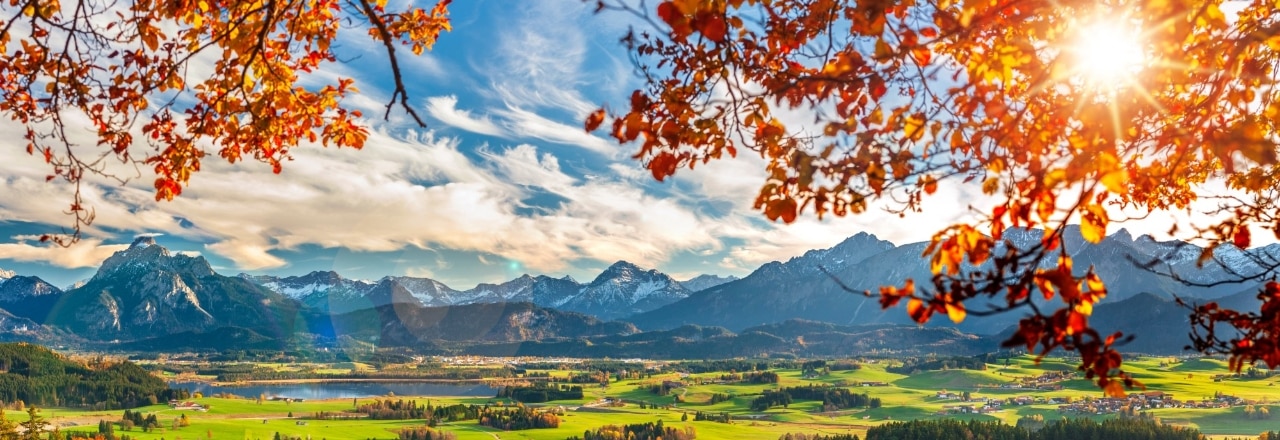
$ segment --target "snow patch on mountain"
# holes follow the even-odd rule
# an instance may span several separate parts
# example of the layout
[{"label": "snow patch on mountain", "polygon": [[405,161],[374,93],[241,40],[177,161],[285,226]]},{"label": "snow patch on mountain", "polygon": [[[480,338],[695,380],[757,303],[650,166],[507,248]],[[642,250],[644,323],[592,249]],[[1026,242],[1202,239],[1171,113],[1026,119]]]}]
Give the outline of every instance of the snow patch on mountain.
[{"label": "snow patch on mountain", "polygon": [[731,275],[729,276],[721,276],[709,274],[702,274],[688,280],[678,282],[690,292],[695,292],[707,289],[740,279],[739,277]]}]

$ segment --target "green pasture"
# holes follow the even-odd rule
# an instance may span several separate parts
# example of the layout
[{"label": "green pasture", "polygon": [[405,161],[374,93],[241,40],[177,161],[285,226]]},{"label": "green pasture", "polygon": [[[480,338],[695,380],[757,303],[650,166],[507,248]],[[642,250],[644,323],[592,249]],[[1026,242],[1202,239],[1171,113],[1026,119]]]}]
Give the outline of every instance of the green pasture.
[{"label": "green pasture", "polygon": [[[939,415],[940,411],[963,402],[935,398],[938,391],[969,392],[974,399],[1026,396],[1045,398],[1068,397],[1078,400],[1102,396],[1093,382],[1078,378],[1063,382],[1063,390],[1002,389],[997,386],[1051,371],[1074,371],[1074,361],[1046,357],[1037,364],[1032,356],[1021,356],[989,365],[986,371],[960,370],[926,371],[905,375],[885,371],[890,362],[867,362],[860,370],[838,371],[816,377],[804,377],[800,370],[778,370],[779,384],[715,383],[723,373],[696,374],[683,378],[677,373],[657,374],[649,378],[609,382],[607,387],[583,383],[584,399],[531,406],[564,406],[566,410],[557,429],[504,432],[480,426],[473,421],[451,423],[439,427],[457,434],[459,439],[563,439],[606,424],[628,424],[658,421],[671,426],[694,426],[700,439],[774,439],[788,432],[863,433],[869,427],[895,420],[953,418],[1001,421],[1012,424],[1022,417],[1038,414],[1050,421],[1064,417],[1055,404],[1008,405],[993,414]],[[206,398],[192,399],[211,406],[208,412],[180,412],[161,404],[136,410],[157,415],[163,426],[151,433],[115,431],[142,440],[272,439],[275,433],[317,440],[393,439],[400,428],[419,425],[421,421],[331,420],[303,420],[318,411],[339,412],[353,408],[351,399],[293,402]],[[1210,398],[1220,392],[1267,404],[1273,412],[1280,412],[1280,378],[1258,379],[1226,377],[1216,382],[1214,377],[1228,373],[1223,362],[1211,359],[1144,358],[1125,361],[1125,369],[1151,389],[1171,393],[1179,400]],[[844,409],[828,413],[815,401],[799,401],[758,413],[750,409],[750,402],[764,391],[811,384],[849,386],[853,392],[880,398],[884,407],[873,409]],[[1270,420],[1248,420],[1240,407],[1221,409],[1163,409],[1151,411],[1165,422],[1198,428],[1207,434],[1249,436],[1280,426],[1280,413]],[[91,411],[51,408],[41,414],[74,430],[96,430],[97,420],[118,420],[122,411]],[[481,404],[497,402],[489,398],[395,396],[438,404],[469,403]],[[694,412],[729,413],[736,419],[730,424],[692,421]],[[679,380],[689,385],[664,396],[653,395],[648,388],[665,380]],[[349,363],[344,365],[271,365],[280,369],[356,369],[369,366]],[[580,407],[608,397],[628,402],[620,408]],[[580,372],[568,370],[539,370],[562,380]],[[185,413],[191,425],[173,429],[171,421]],[[732,396],[727,401],[710,404],[711,397],[718,393]],[[26,415],[10,410],[9,418],[23,421]],[[889,386],[852,386],[864,382],[882,382]],[[660,406],[641,410],[637,401]],[[680,422],[686,412],[691,421]],[[1086,415],[1098,419],[1112,415]]]}]

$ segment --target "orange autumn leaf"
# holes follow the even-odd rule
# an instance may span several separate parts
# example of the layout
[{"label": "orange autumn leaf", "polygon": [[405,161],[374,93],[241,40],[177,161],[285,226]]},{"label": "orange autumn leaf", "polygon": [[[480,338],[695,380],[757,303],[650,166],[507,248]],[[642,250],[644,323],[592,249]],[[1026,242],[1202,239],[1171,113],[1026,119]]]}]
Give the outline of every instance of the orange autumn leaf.
[{"label": "orange autumn leaf", "polygon": [[584,127],[587,132],[595,131],[604,121],[606,114],[605,109],[598,109],[590,114],[585,121]]}]

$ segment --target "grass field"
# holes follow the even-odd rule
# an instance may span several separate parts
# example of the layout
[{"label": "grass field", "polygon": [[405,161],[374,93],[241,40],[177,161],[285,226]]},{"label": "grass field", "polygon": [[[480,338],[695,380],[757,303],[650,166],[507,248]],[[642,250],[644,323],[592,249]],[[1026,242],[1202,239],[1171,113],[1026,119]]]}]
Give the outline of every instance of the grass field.
[{"label": "grass field", "polygon": [[[837,372],[806,380],[798,370],[779,370],[778,384],[717,384],[691,385],[663,397],[648,392],[648,385],[681,378],[674,373],[612,383],[606,388],[586,386],[582,401],[556,401],[549,405],[567,407],[559,428],[505,432],[481,426],[472,421],[441,425],[462,439],[563,439],[606,424],[627,424],[659,421],[672,426],[694,426],[700,439],[774,439],[788,432],[865,434],[866,428],[894,420],[925,419],[952,417],[1014,423],[1021,417],[1040,413],[1047,421],[1063,417],[1055,404],[1013,405],[994,413],[982,415],[938,415],[940,410],[960,402],[936,399],[937,391],[970,392],[973,398],[1005,398],[1019,396],[1088,398],[1102,395],[1091,382],[1081,379],[1065,381],[1063,390],[1047,391],[997,389],[993,386],[1049,371],[1073,370],[1073,363],[1049,358],[1037,365],[1027,356],[981,371],[959,370],[919,372],[909,375],[887,372],[884,364],[867,364],[859,370]],[[116,430],[139,440],[272,439],[276,434],[321,440],[394,438],[400,428],[421,425],[421,421],[336,420],[300,420],[318,411],[341,411],[353,408],[352,399],[291,403],[243,399],[201,398],[195,401],[211,406],[209,412],[185,412],[191,422],[188,427],[173,428],[170,422],[184,413],[164,405],[139,408],[144,413],[156,413],[164,426],[151,432]],[[1226,373],[1225,365],[1215,360],[1172,361],[1168,359],[1148,358],[1126,362],[1126,368],[1150,389],[1173,393],[1178,400],[1208,398],[1220,392],[1267,404],[1280,402],[1280,377],[1254,380],[1238,379],[1214,380],[1214,376]],[[802,401],[756,414],[750,408],[750,401],[765,390],[812,384],[847,384],[869,381],[884,382],[890,386],[859,387],[852,390],[882,399],[883,407],[874,409],[849,409],[823,414],[820,401]],[[1241,407],[1215,409],[1159,409],[1151,412],[1166,422],[1196,428],[1210,435],[1254,436],[1263,431],[1280,427],[1280,416],[1271,420],[1247,420]],[[53,408],[42,413],[66,430],[96,430],[98,420],[119,420],[122,411],[82,411]],[[730,423],[681,421],[681,416],[696,411],[711,413],[726,412],[740,419]],[[438,404],[467,403],[494,403],[496,399],[455,397],[415,397]],[[630,403],[621,408],[576,408],[605,397],[620,398]],[[672,405],[670,409],[638,409],[638,400],[661,406]],[[731,394],[731,400],[710,404],[712,394]],[[554,371],[555,377],[566,377],[572,372]],[[368,368],[349,364],[332,368]],[[11,411],[10,418],[26,418]],[[700,375],[710,379],[722,373]],[[1270,407],[1273,412],[1280,411],[1279,405]]]}]

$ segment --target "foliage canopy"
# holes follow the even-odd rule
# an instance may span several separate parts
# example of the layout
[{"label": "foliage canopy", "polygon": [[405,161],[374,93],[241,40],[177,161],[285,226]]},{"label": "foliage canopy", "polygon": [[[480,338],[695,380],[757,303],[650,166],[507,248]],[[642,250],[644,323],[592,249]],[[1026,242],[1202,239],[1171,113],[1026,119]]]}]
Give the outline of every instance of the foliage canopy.
[{"label": "foliage canopy", "polygon": [[[633,2],[601,0],[597,7],[633,13],[649,25],[622,38],[646,84],[630,96],[630,105],[611,114],[602,109],[585,120],[589,132],[610,121],[609,132],[619,143],[639,145],[636,155],[659,181],[687,168],[749,150],[765,160],[767,176],[754,203],[769,219],[791,223],[803,214],[844,216],[882,205],[901,214],[919,210],[943,184],[993,197],[994,207],[978,213],[981,220],[953,225],[935,233],[925,253],[935,274],[926,284],[913,280],[872,293],[886,309],[901,303],[918,323],[942,314],[959,323],[968,316],[1023,310],[1031,312],[1006,345],[1043,353],[1059,348],[1080,352],[1085,373],[1113,396],[1135,382],[1120,370],[1121,357],[1114,347],[1125,335],[1101,333],[1088,322],[1093,307],[1108,291],[1092,268],[1074,267],[1063,239],[1065,225],[1078,223],[1086,240],[1097,243],[1123,212],[1144,216],[1157,212],[1186,210],[1198,199],[1217,197],[1222,204],[1212,223],[1173,232],[1208,244],[1200,263],[1210,263],[1217,245],[1251,246],[1251,224],[1280,233],[1274,189],[1277,183],[1276,125],[1280,118],[1276,65],[1280,60],[1280,15],[1271,1],[1123,0],[1112,1],[970,0],[851,1],[847,0],[665,0],[651,10]],[[1280,285],[1272,283],[1260,294],[1261,311],[1249,313],[1221,309],[1214,304],[1191,305],[1195,349],[1230,353],[1234,369],[1258,361],[1280,368]],[[1041,242],[1020,248],[1001,239],[1009,227],[1043,228]],[[1215,324],[1233,326],[1243,333],[1219,339]],[[1263,255],[1259,266],[1274,269],[1280,260]],[[1268,280],[1273,269],[1240,278]]]},{"label": "foliage canopy", "polygon": [[[383,45],[395,82],[388,113],[398,102],[419,124],[423,123],[410,106],[400,71],[397,48],[405,45],[415,55],[432,46],[441,32],[450,30],[445,0],[430,8],[389,9],[386,0],[136,0],[124,2],[93,0],[11,0],[0,5],[0,77],[0,113],[23,125],[27,153],[42,156],[52,168],[47,180],[63,178],[78,188],[68,211],[75,215],[75,231],[93,220],[93,210],[83,204],[78,185],[87,174],[122,179],[108,167],[114,162],[154,169],[156,200],[169,200],[178,195],[211,150],[230,163],[250,159],[270,165],[278,173],[293,148],[305,143],[361,148],[368,132],[358,121],[361,112],[344,108],[340,99],[356,91],[350,78],[327,78],[313,73],[338,60],[334,48],[346,32],[362,32]],[[66,243],[76,237],[45,236]],[[91,127],[87,137],[77,130],[81,127]]]}]

